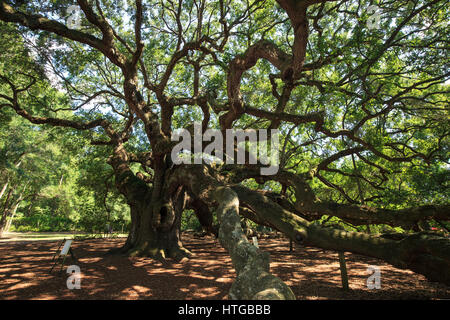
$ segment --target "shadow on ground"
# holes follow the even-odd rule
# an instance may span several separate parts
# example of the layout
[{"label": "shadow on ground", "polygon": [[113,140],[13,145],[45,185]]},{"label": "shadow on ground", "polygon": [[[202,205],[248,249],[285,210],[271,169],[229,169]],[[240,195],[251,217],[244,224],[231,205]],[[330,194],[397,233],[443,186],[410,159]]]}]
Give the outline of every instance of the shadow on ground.
[{"label": "shadow on ground", "polygon": [[[109,249],[121,246],[124,242],[124,238],[108,239],[74,240],[73,250],[79,261],[73,262],[69,257],[62,272],[57,267],[50,275],[51,260],[55,251],[59,245],[58,241],[36,241],[23,243],[0,243],[0,299],[225,299],[235,276],[229,257],[216,240],[210,237],[196,238],[189,234],[183,237],[184,244],[195,256],[187,262],[162,264],[154,260],[145,258],[131,258],[115,255],[104,255]],[[341,283],[338,256],[336,252],[311,248],[297,247],[293,252],[289,252],[289,244],[287,239],[260,239],[260,247],[271,253],[271,271],[282,279],[292,288],[298,299],[450,299],[450,288],[441,284],[428,282],[424,277],[407,270],[400,270],[379,260],[346,253],[350,292],[344,292],[341,288]],[[77,264],[82,272],[81,289],[69,290],[66,283],[68,276],[66,269],[69,264]],[[368,290],[366,283],[369,274],[367,268],[371,265],[378,266],[381,271],[381,289]]]}]

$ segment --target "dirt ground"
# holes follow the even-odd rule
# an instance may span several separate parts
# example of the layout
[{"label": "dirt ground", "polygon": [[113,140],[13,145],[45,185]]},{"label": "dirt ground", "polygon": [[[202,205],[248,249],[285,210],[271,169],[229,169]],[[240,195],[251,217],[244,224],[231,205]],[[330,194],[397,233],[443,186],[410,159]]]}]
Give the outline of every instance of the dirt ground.
[{"label": "dirt ground", "polygon": [[[124,244],[125,238],[75,240],[72,246],[78,262],[74,262],[68,257],[64,271],[59,272],[59,268],[50,275],[52,255],[58,247],[59,241],[8,242],[0,243],[0,300],[17,299],[178,299],[227,299],[227,293],[235,276],[229,256],[213,237],[197,238],[190,234],[183,234],[183,241],[186,247],[194,253],[194,257],[187,262],[163,264],[149,258],[131,258],[114,255],[104,255],[110,249]],[[271,253],[271,271],[287,283],[299,299],[450,299],[450,287],[441,284],[428,282],[423,276],[407,270],[400,270],[379,260],[349,253],[345,253],[349,278],[350,292],[344,292],[341,288],[341,282],[338,256],[336,252],[313,248],[297,247],[290,253],[288,239],[259,239],[260,248]],[[81,269],[81,289],[68,290],[66,283],[68,276],[66,269],[69,264],[77,264]],[[367,269],[369,265],[378,266],[381,271],[381,289],[368,289],[366,283],[369,273]]]}]

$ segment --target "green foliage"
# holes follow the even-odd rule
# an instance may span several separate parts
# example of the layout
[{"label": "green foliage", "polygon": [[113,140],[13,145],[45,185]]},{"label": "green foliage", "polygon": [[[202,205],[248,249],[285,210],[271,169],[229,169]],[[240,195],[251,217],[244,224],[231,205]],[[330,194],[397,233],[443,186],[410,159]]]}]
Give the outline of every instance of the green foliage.
[{"label": "green foliage", "polygon": [[185,210],[183,213],[181,220],[181,231],[189,230],[200,231],[202,230],[202,227],[195,214],[193,210]]},{"label": "green foliage", "polygon": [[60,231],[65,231],[74,230],[74,222],[70,219],[66,217],[56,216],[49,215],[44,213],[36,213],[31,216],[25,217],[19,217],[14,220],[13,228],[10,230],[13,231],[21,232],[38,231],[42,232],[51,231],[57,232]]}]

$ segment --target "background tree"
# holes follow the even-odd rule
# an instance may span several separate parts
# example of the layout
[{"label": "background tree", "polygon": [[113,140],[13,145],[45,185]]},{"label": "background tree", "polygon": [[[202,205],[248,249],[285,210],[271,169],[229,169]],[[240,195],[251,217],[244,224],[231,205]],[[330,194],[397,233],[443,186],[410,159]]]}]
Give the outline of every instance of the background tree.
[{"label": "background tree", "polygon": [[99,156],[82,136],[77,132],[68,133],[53,127],[48,128],[38,127],[19,117],[15,117],[4,123],[0,135],[1,163],[0,167],[2,191],[1,203],[3,231],[9,231],[12,224],[13,230],[24,231],[63,231],[76,230],[94,232],[105,232],[106,224],[112,225],[114,231],[128,230],[128,209],[114,187],[112,179],[112,170],[104,161],[104,156],[100,155],[101,161],[97,160]]},{"label": "background tree", "polygon": [[[20,117],[14,117],[15,111],[4,107],[0,111],[0,179],[1,189],[0,198],[2,230],[9,230],[14,217],[13,229],[21,231],[62,231],[75,230],[104,232],[108,221],[115,231],[127,229],[128,219],[128,209],[123,203],[123,199],[117,195],[117,191],[112,185],[112,170],[104,161],[106,156],[89,144],[90,139],[77,130],[70,131],[51,126],[37,126]],[[51,89],[47,78],[38,64],[26,60],[30,52],[21,42],[13,38],[15,29],[2,25],[0,46],[4,56],[12,58],[17,54],[18,58],[12,62],[40,73],[43,79],[36,91],[39,97],[52,101],[52,97],[64,96]],[[34,106],[39,107],[40,101],[33,95]],[[7,66],[3,64],[3,70],[8,71]],[[0,93],[8,93],[7,90]],[[99,166],[99,156],[101,161]]]}]

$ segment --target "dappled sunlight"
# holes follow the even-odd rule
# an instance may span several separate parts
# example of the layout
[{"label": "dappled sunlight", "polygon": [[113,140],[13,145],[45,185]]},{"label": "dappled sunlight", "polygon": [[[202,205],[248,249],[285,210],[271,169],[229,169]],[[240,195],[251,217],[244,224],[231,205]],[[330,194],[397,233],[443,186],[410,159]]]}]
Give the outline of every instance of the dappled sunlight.
[{"label": "dappled sunlight", "polygon": [[[59,242],[0,243],[0,256],[5,258],[0,261],[0,299],[32,299],[41,300],[64,299],[227,299],[227,294],[236,275],[228,255],[215,238],[210,237],[198,238],[189,235],[183,235],[184,246],[194,254],[193,258],[181,264],[170,260],[164,263],[148,258],[131,258],[123,256],[106,254],[108,250],[123,245],[124,239],[106,239],[74,240],[73,250],[78,262],[73,262],[69,256],[61,273],[58,265],[50,275],[51,260]],[[295,247],[293,252],[289,252],[289,241],[283,238],[278,239],[259,239],[260,248],[271,253],[271,272],[287,283],[299,299],[397,299],[416,298],[421,299],[450,298],[450,290],[443,285],[429,282],[422,276],[408,270],[397,269],[377,259],[346,253],[350,292],[342,291],[338,256],[336,252],[313,248]],[[67,279],[66,268],[72,264],[80,265],[81,271],[81,290],[68,290],[66,284]],[[377,265],[381,271],[381,290],[369,290],[366,285],[368,275],[367,270],[368,265]]]},{"label": "dappled sunlight", "polygon": [[[296,246],[294,252],[289,252],[289,239],[271,239],[269,244],[265,246],[266,240],[260,240],[260,247],[271,253],[271,271],[278,276],[292,288],[298,299],[411,299],[450,298],[450,288],[442,284],[428,282],[425,277],[408,270],[397,269],[381,260],[345,252],[350,291],[346,292],[342,290],[338,253],[333,251],[307,247]],[[367,279],[371,274],[366,270],[371,265],[379,267],[381,272],[381,289],[371,290],[367,288]]]}]

